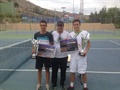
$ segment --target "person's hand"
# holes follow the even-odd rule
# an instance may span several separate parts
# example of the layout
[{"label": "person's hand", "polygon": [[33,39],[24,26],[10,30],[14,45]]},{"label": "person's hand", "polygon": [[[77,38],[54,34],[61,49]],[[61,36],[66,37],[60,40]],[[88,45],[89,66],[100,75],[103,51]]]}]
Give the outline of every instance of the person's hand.
[{"label": "person's hand", "polygon": [[41,56],[43,53],[44,52],[38,52],[38,56]]},{"label": "person's hand", "polygon": [[35,54],[36,53],[35,49],[32,49],[32,54]]},{"label": "person's hand", "polygon": [[87,52],[85,49],[84,54],[85,57],[87,53]]},{"label": "person's hand", "polygon": [[66,48],[67,47],[63,47],[62,49],[61,47],[61,52],[63,52],[67,51]]},{"label": "person's hand", "polygon": [[87,53],[86,49],[85,51],[79,51],[78,55],[79,54],[81,56],[85,57]]}]

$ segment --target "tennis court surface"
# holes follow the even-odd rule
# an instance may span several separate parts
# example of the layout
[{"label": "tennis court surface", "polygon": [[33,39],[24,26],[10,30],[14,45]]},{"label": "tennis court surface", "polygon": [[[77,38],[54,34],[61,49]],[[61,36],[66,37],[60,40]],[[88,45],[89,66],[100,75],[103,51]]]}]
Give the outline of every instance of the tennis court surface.
[{"label": "tennis court surface", "polygon": [[[120,90],[120,39],[92,39],[91,42],[91,46],[90,50],[88,54],[88,66],[87,70],[88,82],[88,86],[89,90]],[[35,60],[29,57],[29,58],[19,65],[19,68],[4,68],[3,64],[1,69],[0,67],[0,71],[1,75],[3,73],[12,72],[7,79],[0,84],[0,90],[36,90],[37,80],[37,70],[34,68],[35,64]],[[78,75],[76,72],[75,89],[76,90],[82,90],[82,86],[83,87],[80,83],[80,81],[78,77],[76,76]],[[69,67],[67,70],[66,79],[66,83],[65,81],[66,89],[69,85],[70,81],[70,76]],[[43,68],[42,78],[42,82],[43,90],[45,90],[45,72]],[[61,90],[59,86],[60,74],[60,72],[59,71],[58,78],[58,90]],[[15,61],[15,60],[12,61],[6,64],[12,63],[13,66]],[[0,75],[0,79],[2,79],[2,78]],[[27,44],[24,45],[24,46],[25,47]],[[30,45],[28,48],[30,49]],[[22,60],[22,56],[20,59]],[[3,60],[1,63],[4,62]]]}]

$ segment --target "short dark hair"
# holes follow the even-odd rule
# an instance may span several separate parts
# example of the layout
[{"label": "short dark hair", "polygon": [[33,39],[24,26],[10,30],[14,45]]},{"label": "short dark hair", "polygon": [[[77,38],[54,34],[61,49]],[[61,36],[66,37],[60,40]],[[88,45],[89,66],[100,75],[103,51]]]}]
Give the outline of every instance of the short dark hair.
[{"label": "short dark hair", "polygon": [[72,23],[77,22],[79,22],[81,24],[80,20],[78,19],[74,19],[72,22]]},{"label": "short dark hair", "polygon": [[47,22],[45,20],[41,20],[40,23],[45,23],[47,26]]}]

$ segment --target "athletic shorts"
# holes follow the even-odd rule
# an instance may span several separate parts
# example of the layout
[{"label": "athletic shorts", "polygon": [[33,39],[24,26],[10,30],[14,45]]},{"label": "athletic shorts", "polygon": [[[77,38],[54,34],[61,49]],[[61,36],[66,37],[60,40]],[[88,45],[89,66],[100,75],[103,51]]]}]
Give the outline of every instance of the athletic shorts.
[{"label": "athletic shorts", "polygon": [[36,56],[36,60],[35,67],[37,69],[41,69],[43,66],[44,64],[45,68],[50,68],[51,66],[51,59],[49,58],[42,57]]},{"label": "athletic shorts", "polygon": [[77,72],[80,74],[82,74],[86,73],[87,65],[87,57],[83,57],[78,55],[77,57],[71,56],[70,65],[70,72],[74,73]]}]

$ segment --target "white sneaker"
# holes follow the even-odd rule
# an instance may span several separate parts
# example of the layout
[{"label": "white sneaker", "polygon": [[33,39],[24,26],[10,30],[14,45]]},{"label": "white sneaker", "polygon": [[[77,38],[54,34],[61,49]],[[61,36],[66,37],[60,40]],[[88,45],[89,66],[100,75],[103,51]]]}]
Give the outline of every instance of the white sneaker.
[{"label": "white sneaker", "polygon": [[37,84],[37,89],[35,90],[42,90],[42,86],[39,84]]},{"label": "white sneaker", "polygon": [[46,90],[50,90],[49,85],[46,85]]}]

